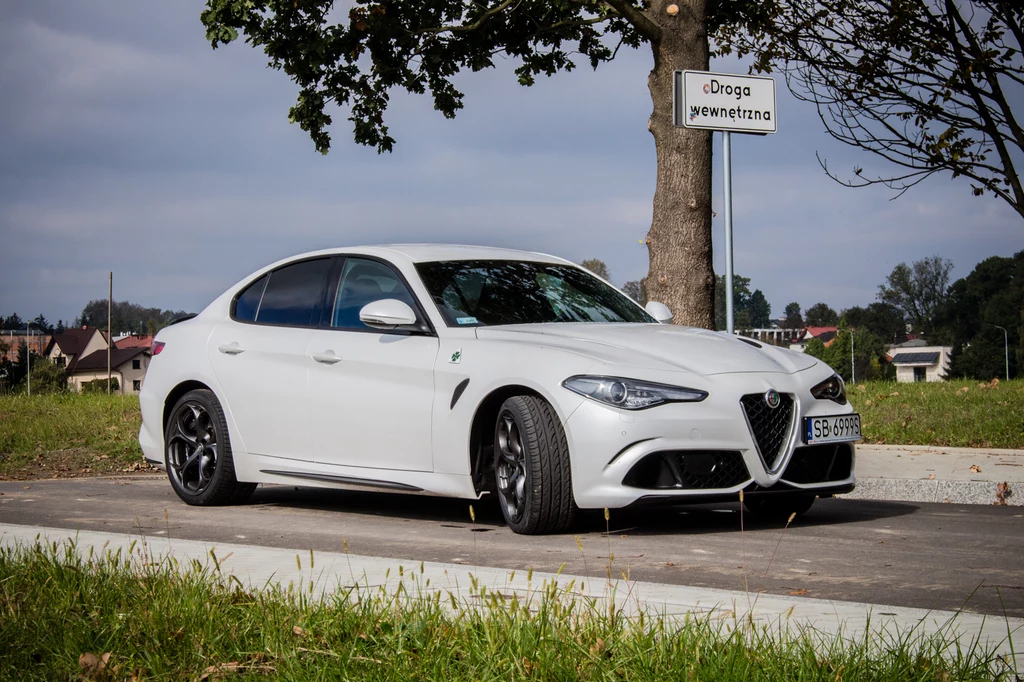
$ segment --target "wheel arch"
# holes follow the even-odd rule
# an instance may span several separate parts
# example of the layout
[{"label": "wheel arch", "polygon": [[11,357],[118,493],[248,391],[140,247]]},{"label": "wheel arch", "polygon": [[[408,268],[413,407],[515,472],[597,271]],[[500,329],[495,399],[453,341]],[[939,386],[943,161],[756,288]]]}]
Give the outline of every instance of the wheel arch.
[{"label": "wheel arch", "polygon": [[209,390],[215,393],[209,385],[197,380],[187,380],[178,384],[168,392],[165,398],[162,412],[161,425],[161,436],[166,431],[169,419],[171,415],[171,411],[180,398],[192,390]]},{"label": "wheel arch", "polygon": [[534,388],[520,384],[510,384],[493,389],[478,403],[471,423],[469,443],[469,455],[473,485],[477,493],[493,492],[494,480],[491,474],[493,470],[493,431],[501,406],[508,398],[521,395],[531,395],[551,403],[549,399]]}]

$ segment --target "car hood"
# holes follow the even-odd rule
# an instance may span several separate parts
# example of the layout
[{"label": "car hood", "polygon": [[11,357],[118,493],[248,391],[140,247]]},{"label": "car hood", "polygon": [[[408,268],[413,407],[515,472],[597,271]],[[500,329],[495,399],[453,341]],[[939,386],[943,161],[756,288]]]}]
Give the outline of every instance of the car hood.
[{"label": "car hood", "polygon": [[702,375],[754,372],[794,373],[814,366],[818,360],[810,356],[764,344],[750,342],[725,333],[675,325],[655,324],[553,323],[549,324],[511,325],[476,328],[477,338],[483,341],[522,343],[579,353],[609,364],[617,364],[661,370],[680,370]]}]

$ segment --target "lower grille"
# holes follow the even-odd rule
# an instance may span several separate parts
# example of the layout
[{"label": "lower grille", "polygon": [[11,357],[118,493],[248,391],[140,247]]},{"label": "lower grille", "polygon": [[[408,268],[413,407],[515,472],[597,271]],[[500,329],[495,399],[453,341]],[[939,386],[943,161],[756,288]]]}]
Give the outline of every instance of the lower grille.
[{"label": "lower grille", "polygon": [[687,489],[704,490],[728,488],[741,484],[749,478],[749,473],[740,453],[733,451],[663,451],[648,455],[635,464],[623,479],[624,486],[647,489]]},{"label": "lower grille", "polygon": [[845,480],[851,476],[853,448],[849,443],[806,446],[795,450],[792,458],[781,478],[794,483],[807,484]]},{"label": "lower grille", "polygon": [[778,462],[784,456],[791,433],[795,413],[793,396],[786,394],[779,394],[779,405],[773,409],[767,405],[764,394],[746,394],[740,400],[761,459],[769,470],[775,470]]}]

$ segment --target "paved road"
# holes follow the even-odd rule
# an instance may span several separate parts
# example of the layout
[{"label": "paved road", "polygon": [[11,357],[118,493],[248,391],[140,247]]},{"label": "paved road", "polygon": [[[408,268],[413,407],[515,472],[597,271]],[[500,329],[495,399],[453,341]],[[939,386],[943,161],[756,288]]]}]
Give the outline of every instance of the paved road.
[{"label": "paved road", "polygon": [[279,487],[261,487],[245,507],[193,508],[180,503],[163,477],[0,482],[0,522],[251,544],[300,550],[341,551],[393,558],[407,563],[423,560],[555,572],[562,566],[568,573],[605,577],[610,562],[615,576],[626,570],[634,580],[738,590],[761,588],[775,594],[948,610],[965,609],[977,613],[1024,617],[1024,518],[1021,508],[834,499],[819,501],[811,512],[784,531],[776,524],[746,523],[741,533],[738,506],[651,510],[631,513],[613,510],[608,534],[602,514],[588,515],[570,536],[516,537],[501,523],[497,507],[476,502],[476,523],[471,522],[468,502],[412,496]]}]

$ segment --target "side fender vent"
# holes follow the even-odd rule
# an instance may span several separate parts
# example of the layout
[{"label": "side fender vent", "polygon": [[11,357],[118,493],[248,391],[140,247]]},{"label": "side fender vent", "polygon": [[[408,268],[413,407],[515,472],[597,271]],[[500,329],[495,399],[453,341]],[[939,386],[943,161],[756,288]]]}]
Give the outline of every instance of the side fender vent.
[{"label": "side fender vent", "polygon": [[457,385],[452,395],[450,405],[450,409],[454,409],[456,404],[464,393],[470,382],[470,378],[466,378]]}]

